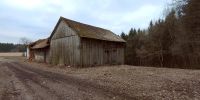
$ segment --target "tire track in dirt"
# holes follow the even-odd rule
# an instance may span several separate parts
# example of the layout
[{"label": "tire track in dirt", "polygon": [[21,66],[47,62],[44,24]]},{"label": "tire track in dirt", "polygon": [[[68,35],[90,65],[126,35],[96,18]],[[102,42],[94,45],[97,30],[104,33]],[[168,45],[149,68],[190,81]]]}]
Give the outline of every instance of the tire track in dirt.
[{"label": "tire track in dirt", "polygon": [[[28,82],[25,82],[31,80],[30,84],[31,82],[36,83],[45,89],[51,90],[52,93],[57,95],[60,98],[57,100],[68,100],[68,99],[73,100],[72,98],[74,97],[68,98],[66,99],[66,96],[58,94],[54,91],[52,91],[53,89],[42,84],[43,83],[39,80],[42,80],[38,77],[44,77],[42,76],[32,71],[28,70],[25,69],[20,67],[21,65],[11,63],[7,63],[7,67],[8,65],[10,69],[11,67],[11,70],[13,70],[21,80],[26,86],[28,88],[32,90],[32,93],[35,93],[35,90],[30,87],[32,86],[28,85]],[[88,91],[86,89],[84,90],[81,88],[77,88],[79,92],[80,91],[86,92],[82,95],[87,99],[83,99],[83,100],[87,100],[93,98],[92,95],[89,95],[90,96],[92,97],[88,97],[88,92],[87,94]],[[56,83],[61,83],[61,80],[58,80],[53,78],[53,80],[50,79],[51,77],[45,77],[45,78],[49,79],[48,80],[49,81]],[[81,99],[81,97],[80,97],[77,99]],[[17,74],[21,74],[20,76]],[[65,83],[63,82],[63,84],[67,84]],[[65,88],[64,86],[63,88]],[[56,90],[58,90],[57,88]]]},{"label": "tire track in dirt", "polygon": [[[15,67],[16,65],[11,64],[13,63],[6,63],[7,67],[14,72],[16,77],[25,85],[25,87],[29,89],[31,93],[35,95],[34,98],[34,99],[39,100],[37,99],[42,100],[46,100],[48,97],[48,100],[54,100],[54,99],[58,100],[62,100],[64,98],[61,98],[61,95],[60,95],[55,92],[56,91],[50,90],[50,88],[42,84],[42,81],[38,78],[41,77],[36,74],[32,73],[31,73],[19,68],[19,66]],[[44,93],[43,94],[39,94],[38,92],[40,89],[40,93]],[[42,97],[45,95],[46,95],[46,97]]]},{"label": "tire track in dirt", "polygon": [[28,93],[27,94],[27,90],[20,80],[19,81],[17,77],[16,79],[14,72],[13,72],[7,67],[5,63],[1,62],[0,63],[0,90],[1,88],[0,93],[0,100],[32,100]]},{"label": "tire track in dirt", "polygon": [[[97,84],[90,82],[87,80],[83,79],[79,79],[79,78],[67,75],[63,75],[51,72],[41,70],[29,67],[29,66],[22,64],[21,64],[17,62],[12,62],[14,63],[9,64],[13,66],[8,67],[11,69],[18,70],[19,73],[19,68],[22,69],[32,72],[33,75],[28,75],[30,76],[25,78],[27,78],[32,77],[37,74],[39,75],[37,76],[41,76],[55,82],[65,82],[63,83],[68,84],[78,88],[80,91],[84,91],[89,93],[91,92],[95,92],[97,94],[103,95],[109,98],[109,99],[113,99],[114,96],[114,99],[125,100],[133,100],[141,98],[139,97],[132,97],[129,95],[125,93],[121,93],[118,89],[115,88],[115,89],[103,86],[101,86]],[[43,85],[41,86],[48,90],[48,87],[46,87]],[[35,83],[38,83],[38,81],[35,81]],[[36,79],[31,79],[34,80]]]}]

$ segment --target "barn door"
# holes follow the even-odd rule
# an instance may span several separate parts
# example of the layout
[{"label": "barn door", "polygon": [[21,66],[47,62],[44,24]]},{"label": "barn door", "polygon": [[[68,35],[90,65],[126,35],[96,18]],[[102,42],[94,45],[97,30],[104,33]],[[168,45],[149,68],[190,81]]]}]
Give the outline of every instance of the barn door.
[{"label": "barn door", "polygon": [[113,64],[117,64],[117,51],[114,47],[111,51],[110,49],[111,55],[110,53],[111,58],[110,56],[111,59],[111,62],[109,63]]},{"label": "barn door", "polygon": [[110,56],[111,58],[110,54],[110,50],[108,49],[107,49],[105,51],[105,59],[104,57],[105,61],[106,66],[107,65],[111,64],[111,61]]},{"label": "barn door", "polygon": [[117,55],[117,46],[116,48],[115,44],[111,43],[105,43],[104,46],[104,51],[105,49],[104,54],[104,59],[103,59],[105,64],[108,65],[118,64],[117,63],[117,58],[118,60]]},{"label": "barn door", "polygon": [[117,64],[117,50],[115,49],[109,49],[105,50],[105,64],[111,65],[116,64]]}]

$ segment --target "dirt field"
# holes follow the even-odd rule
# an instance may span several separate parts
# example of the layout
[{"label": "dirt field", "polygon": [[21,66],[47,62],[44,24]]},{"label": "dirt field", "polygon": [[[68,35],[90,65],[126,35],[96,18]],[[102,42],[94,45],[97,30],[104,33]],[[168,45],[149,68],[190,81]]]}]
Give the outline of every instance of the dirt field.
[{"label": "dirt field", "polygon": [[12,56],[18,57],[23,56],[23,53],[21,52],[10,52],[8,53],[0,53],[0,57],[14,57]]},{"label": "dirt field", "polygon": [[117,66],[107,66],[88,68],[78,68],[62,67],[33,63],[24,62],[22,59],[20,61],[14,60],[0,58],[0,100],[112,100],[110,99],[117,100],[153,100],[157,99],[158,100],[162,99],[167,100],[175,99],[184,100],[200,100],[200,70],[171,69],[167,68],[140,67],[130,66],[125,65]]}]

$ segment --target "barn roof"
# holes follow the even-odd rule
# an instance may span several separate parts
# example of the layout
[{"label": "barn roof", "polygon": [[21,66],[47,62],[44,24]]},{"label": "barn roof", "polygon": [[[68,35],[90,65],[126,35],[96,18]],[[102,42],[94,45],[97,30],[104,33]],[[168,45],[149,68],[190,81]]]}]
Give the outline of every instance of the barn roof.
[{"label": "barn roof", "polygon": [[80,37],[89,38],[95,39],[108,41],[119,42],[125,42],[121,37],[115,34],[109,30],[101,28],[86,24],[78,22],[68,19],[64,18],[65,17],[60,17],[60,18],[50,37],[51,38],[55,32],[55,31],[57,28],[59,24],[62,20],[71,28],[75,30]]},{"label": "barn roof", "polygon": [[48,39],[42,39],[38,40],[30,44],[31,49],[39,49],[44,48],[49,46]]}]

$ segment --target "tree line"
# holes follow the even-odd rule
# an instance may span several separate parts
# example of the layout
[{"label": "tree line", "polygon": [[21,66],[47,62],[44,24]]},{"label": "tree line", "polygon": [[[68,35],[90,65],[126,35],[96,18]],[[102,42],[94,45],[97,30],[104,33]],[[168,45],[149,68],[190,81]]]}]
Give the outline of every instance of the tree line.
[{"label": "tree line", "polygon": [[132,27],[128,34],[122,32],[121,35],[122,38],[128,42],[126,42],[125,57],[125,63],[130,65],[149,66],[169,67],[190,68],[200,68],[200,15],[199,10],[200,12],[200,0],[174,0],[171,8],[166,13],[166,15],[164,19],[159,19],[153,22],[152,20],[150,23],[148,29],[143,30],[139,29],[133,29]]},{"label": "tree line", "polygon": [[26,46],[25,46],[21,44],[5,43],[0,43],[0,52],[25,52],[26,50]]},{"label": "tree line", "polygon": [[25,52],[28,44],[32,42],[31,40],[25,37],[23,37],[19,39],[19,44],[7,43],[0,43],[0,52]]}]

